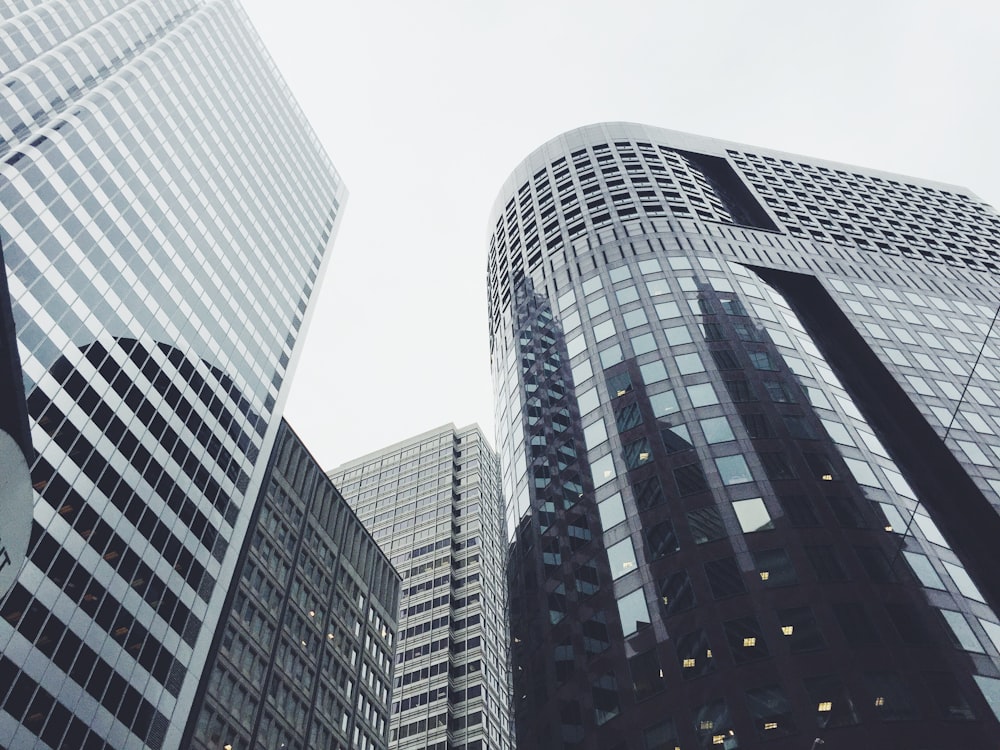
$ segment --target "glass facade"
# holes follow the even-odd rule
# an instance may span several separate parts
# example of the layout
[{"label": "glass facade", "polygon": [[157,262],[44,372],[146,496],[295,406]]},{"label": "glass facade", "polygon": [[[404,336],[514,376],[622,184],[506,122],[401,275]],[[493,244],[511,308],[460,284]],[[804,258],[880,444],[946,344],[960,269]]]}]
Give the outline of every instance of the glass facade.
[{"label": "glass facade", "polygon": [[19,363],[15,399],[28,418],[34,507],[27,561],[0,607],[0,746],[178,747],[261,484],[303,325],[347,193],[239,6],[224,0],[87,0],[77,3],[15,3],[0,10],[0,173],[0,241]]},{"label": "glass facade", "polygon": [[182,746],[202,750],[225,747],[314,747],[332,750],[386,750],[400,576],[289,426],[283,421],[273,451],[270,472],[254,517],[215,647]]},{"label": "glass facade", "polygon": [[476,425],[458,429],[449,424],[334,468],[330,476],[402,575],[390,742],[392,750],[507,750],[511,749],[509,648],[506,625],[505,540],[497,458]]},{"label": "glass facade", "polygon": [[511,552],[509,575],[517,742],[520,748],[799,747],[816,737],[853,746],[898,746],[902,743],[983,746],[998,732],[998,579],[988,542],[1000,529],[1000,414],[994,393],[1000,370],[1000,339],[989,340],[999,295],[1000,217],[961,189],[637,125],[608,123],[572,131],[542,146],[513,172],[495,206],[488,269],[492,355],[500,457]]}]

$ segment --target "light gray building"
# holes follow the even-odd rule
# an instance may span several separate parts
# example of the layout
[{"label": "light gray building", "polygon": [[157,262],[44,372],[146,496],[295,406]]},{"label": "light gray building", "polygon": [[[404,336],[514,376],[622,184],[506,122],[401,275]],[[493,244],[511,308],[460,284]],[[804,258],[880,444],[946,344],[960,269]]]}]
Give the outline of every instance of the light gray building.
[{"label": "light gray building", "polygon": [[1000,216],[967,189],[630,123],[606,123],[570,131],[541,146],[516,167],[493,206],[488,267],[490,326],[500,458],[511,548],[510,601],[517,742],[521,750],[654,750],[695,747],[807,748],[818,736],[829,747],[987,747],[1000,733],[1000,581],[995,560],[1000,519],[1000,331],[994,326],[1000,298]]},{"label": "light gray building", "polygon": [[508,642],[506,618],[506,540],[497,459],[477,425],[462,428],[446,425],[341,465],[328,474],[389,557],[402,578],[396,646],[390,748],[398,750],[504,750],[510,749]]},{"label": "light gray building", "polygon": [[3,317],[17,343],[13,355],[4,350],[5,406],[25,416],[33,504],[26,558],[0,606],[0,747],[175,748],[179,744],[267,466],[300,340],[347,192],[239,5],[229,0],[83,0],[76,2],[14,2],[0,6],[0,236],[5,271]]}]

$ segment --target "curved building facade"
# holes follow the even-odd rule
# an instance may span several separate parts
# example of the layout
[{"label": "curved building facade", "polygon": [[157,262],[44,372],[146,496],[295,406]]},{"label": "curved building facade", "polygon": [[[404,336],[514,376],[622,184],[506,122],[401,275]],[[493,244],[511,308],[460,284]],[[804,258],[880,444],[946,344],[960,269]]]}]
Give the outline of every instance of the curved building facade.
[{"label": "curved building facade", "polygon": [[997,213],[963,189],[638,125],[619,123],[580,128],[551,140],[518,165],[494,206],[488,268],[491,348],[503,486],[507,503],[513,674],[519,748],[803,748],[818,738],[831,747],[985,747],[1000,733],[1000,585],[990,544],[1000,531],[1000,396],[1000,334],[990,336],[999,298],[1000,222]]}]

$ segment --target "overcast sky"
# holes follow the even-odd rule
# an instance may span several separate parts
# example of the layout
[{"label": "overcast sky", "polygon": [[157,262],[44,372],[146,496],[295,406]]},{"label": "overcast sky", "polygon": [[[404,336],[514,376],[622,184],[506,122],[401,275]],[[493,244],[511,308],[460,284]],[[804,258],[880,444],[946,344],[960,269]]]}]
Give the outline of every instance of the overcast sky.
[{"label": "overcast sky", "polygon": [[563,131],[598,121],[633,121],[967,186],[994,206],[1000,204],[997,133],[1000,110],[1000,2],[850,1],[836,3],[537,0],[530,2],[341,2],[245,0],[243,4],[351,191],[285,415],[325,469],[443,423],[480,423],[492,441],[493,416],[486,315],[485,270],[488,213],[505,178],[530,151]]}]

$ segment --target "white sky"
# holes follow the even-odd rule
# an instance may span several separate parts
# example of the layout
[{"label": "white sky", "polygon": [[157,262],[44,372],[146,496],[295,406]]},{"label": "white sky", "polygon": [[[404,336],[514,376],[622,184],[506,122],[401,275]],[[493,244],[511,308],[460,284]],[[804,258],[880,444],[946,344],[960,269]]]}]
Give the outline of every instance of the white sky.
[{"label": "white sky", "polygon": [[820,4],[795,0],[744,2],[545,0],[505,2],[244,0],[244,6],[352,193],[286,408],[288,420],[325,469],[443,423],[479,423],[492,438],[493,415],[486,314],[485,269],[488,213],[505,178],[530,151],[562,131],[599,121],[626,120],[963,185],[995,205],[1000,204],[998,125],[1000,110],[1000,2],[844,1]]}]

